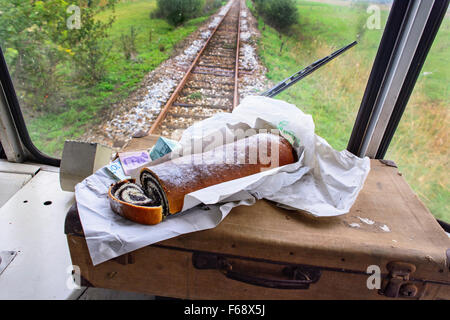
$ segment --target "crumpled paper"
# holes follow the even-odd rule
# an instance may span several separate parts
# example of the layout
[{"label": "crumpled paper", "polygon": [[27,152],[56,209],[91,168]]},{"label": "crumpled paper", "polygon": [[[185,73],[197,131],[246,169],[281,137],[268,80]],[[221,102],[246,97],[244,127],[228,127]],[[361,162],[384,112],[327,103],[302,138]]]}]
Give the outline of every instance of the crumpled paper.
[{"label": "crumpled paper", "polygon": [[[299,157],[297,162],[199,190],[186,195],[182,212],[169,217],[159,224],[152,226],[141,225],[127,220],[117,215],[111,210],[107,196],[108,188],[114,181],[103,168],[76,185],[75,192],[80,218],[91,257],[94,265],[154,243],[184,234],[216,227],[225,218],[232,208],[241,205],[250,205],[263,198],[276,202],[281,207],[294,210],[302,210],[319,217],[340,215],[348,213],[362,187],[370,169],[370,162],[368,158],[359,158],[345,150],[339,152],[333,149],[325,140],[314,133],[314,123],[312,118],[293,105],[282,101],[260,96],[251,96],[244,99],[232,113],[221,113],[197,123],[185,130],[180,140],[179,152],[189,149],[199,141],[204,144],[206,137],[215,137],[218,133],[233,136],[237,129],[245,130],[252,129],[277,129],[291,142]],[[209,145],[201,150],[206,151],[223,143],[220,139],[207,140]],[[168,161],[170,154],[154,162]],[[139,169],[130,174],[137,177]]]}]

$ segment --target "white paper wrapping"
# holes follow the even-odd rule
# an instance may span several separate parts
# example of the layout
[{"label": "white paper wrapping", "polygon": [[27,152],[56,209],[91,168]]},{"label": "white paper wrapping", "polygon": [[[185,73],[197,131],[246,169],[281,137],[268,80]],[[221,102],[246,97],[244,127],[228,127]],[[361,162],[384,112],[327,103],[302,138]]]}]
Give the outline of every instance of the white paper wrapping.
[{"label": "white paper wrapping", "polygon": [[[80,218],[91,257],[94,265],[151,244],[183,234],[216,227],[234,207],[240,205],[253,205],[257,199],[263,198],[274,201],[284,208],[302,210],[319,217],[340,215],[349,212],[370,170],[370,162],[368,158],[358,158],[346,150],[339,152],[335,150],[323,139],[314,133],[314,124],[311,116],[305,114],[295,106],[282,101],[264,97],[252,96],[244,99],[240,105],[231,113],[221,113],[198,123],[185,130],[180,141],[182,150],[186,150],[198,141],[204,141],[205,137],[215,137],[218,132],[233,136],[235,129],[264,129],[279,128],[282,134],[294,144],[294,148],[300,156],[296,163],[291,164],[261,172],[257,174],[219,184],[193,192],[185,196],[183,211],[166,219],[159,224],[152,226],[141,225],[127,220],[117,215],[111,210],[107,196],[109,186],[115,181],[102,168],[76,186],[75,192]],[[209,140],[208,146],[203,152],[224,142]],[[137,176],[138,170],[131,174]],[[156,161],[164,161],[166,157]]]}]

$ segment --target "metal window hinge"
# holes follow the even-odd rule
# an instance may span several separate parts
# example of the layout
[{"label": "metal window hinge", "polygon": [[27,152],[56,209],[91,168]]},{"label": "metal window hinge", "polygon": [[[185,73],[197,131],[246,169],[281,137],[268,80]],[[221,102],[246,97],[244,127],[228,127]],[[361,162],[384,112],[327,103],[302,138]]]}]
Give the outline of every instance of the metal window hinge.
[{"label": "metal window hinge", "polygon": [[[423,291],[418,288],[417,284],[410,280],[410,275],[416,271],[416,266],[410,263],[402,262],[390,262],[387,266],[389,273],[388,277],[384,281],[382,288],[379,293],[388,297],[397,298],[397,297],[408,298],[415,298],[419,297],[419,291]],[[423,284],[421,287],[423,290]]]}]

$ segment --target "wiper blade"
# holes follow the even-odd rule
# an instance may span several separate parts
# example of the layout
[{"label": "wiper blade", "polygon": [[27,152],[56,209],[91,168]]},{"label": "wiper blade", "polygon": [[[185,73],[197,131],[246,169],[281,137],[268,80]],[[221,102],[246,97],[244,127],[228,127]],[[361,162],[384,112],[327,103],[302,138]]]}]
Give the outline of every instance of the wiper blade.
[{"label": "wiper blade", "polygon": [[352,47],[358,43],[355,41],[325,57],[314,62],[310,65],[287,78],[280,82],[276,85],[270,89],[261,94],[262,96],[273,97],[286,89],[300,80],[304,78],[321,67],[341,54]]}]

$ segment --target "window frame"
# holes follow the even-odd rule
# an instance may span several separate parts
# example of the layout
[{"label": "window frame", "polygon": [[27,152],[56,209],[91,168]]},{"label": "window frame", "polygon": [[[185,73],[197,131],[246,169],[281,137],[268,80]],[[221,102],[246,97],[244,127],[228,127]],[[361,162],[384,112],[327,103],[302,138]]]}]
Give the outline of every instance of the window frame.
[{"label": "window frame", "polygon": [[4,103],[5,101],[7,111],[9,111],[14,128],[23,150],[22,151],[16,150],[21,156],[21,161],[31,160],[41,164],[49,165],[59,167],[61,162],[61,160],[47,155],[42,152],[35,146],[30,137],[25,122],[20,106],[14,87],[12,80],[7,67],[6,61],[3,54],[2,48],[0,48],[0,89],[1,87],[0,94],[4,94]]},{"label": "window frame", "polygon": [[1,143],[0,141],[0,159],[5,159],[7,158],[5,152]]},{"label": "window frame", "polygon": [[364,145],[370,143],[369,129],[377,122],[376,113],[381,110],[376,110],[378,99],[382,93],[383,87],[387,78],[393,67],[392,63],[399,53],[397,44],[409,35],[402,32],[412,14],[410,9],[414,5],[419,5],[425,1],[434,1],[429,15],[425,22],[424,27],[408,69],[405,73],[405,77],[395,101],[391,106],[392,111],[385,125],[381,140],[376,148],[376,152],[368,155],[377,159],[383,159],[409,100],[423,65],[446,13],[450,0],[394,0],[385,28],[365,91],[348,144],[347,150],[360,157],[367,155],[366,150],[363,150]]},{"label": "window frame", "polygon": [[422,36],[418,44],[418,48],[413,59],[399,96],[390,119],[387,126],[376,155],[376,158],[384,158],[387,151],[398,126],[421,71],[437,34],[448,9],[449,1],[440,1],[438,0],[433,7],[429,17]]}]

